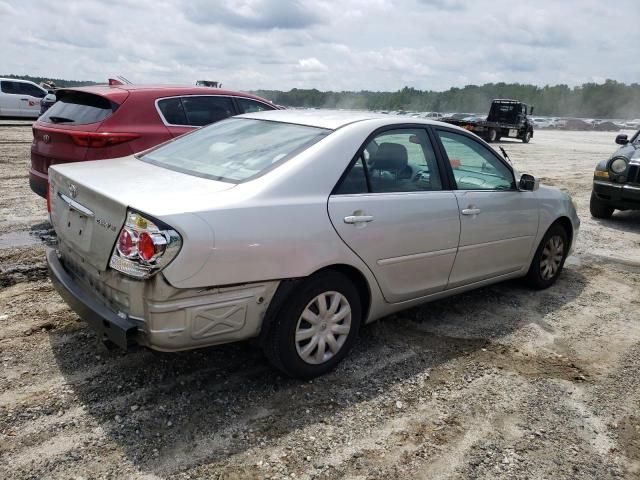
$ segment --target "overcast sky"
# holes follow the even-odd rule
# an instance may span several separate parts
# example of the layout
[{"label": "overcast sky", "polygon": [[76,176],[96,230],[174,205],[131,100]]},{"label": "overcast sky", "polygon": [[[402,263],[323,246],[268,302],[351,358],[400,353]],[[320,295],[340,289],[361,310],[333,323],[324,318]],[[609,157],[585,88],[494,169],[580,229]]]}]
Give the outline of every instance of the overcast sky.
[{"label": "overcast sky", "polygon": [[88,0],[0,0],[0,72],[70,79],[104,81],[108,76],[122,75],[135,82],[192,83],[199,79],[218,80],[231,89],[264,89],[317,88],[323,90],[396,90],[406,85],[421,89],[445,90],[450,87],[504,81],[542,85],[564,83],[571,85],[611,78],[629,83],[640,81],[640,6],[636,0],[539,0],[528,2],[516,0],[339,0],[293,1],[257,0],[214,1],[206,0],[111,0],[103,2]]}]

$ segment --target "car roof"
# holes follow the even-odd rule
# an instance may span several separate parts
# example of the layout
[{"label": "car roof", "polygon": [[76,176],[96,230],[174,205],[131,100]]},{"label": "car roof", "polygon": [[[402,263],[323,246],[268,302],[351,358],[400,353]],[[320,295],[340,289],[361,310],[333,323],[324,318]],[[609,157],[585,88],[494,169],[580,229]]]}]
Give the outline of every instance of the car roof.
[{"label": "car roof", "polygon": [[34,84],[38,85],[34,82],[29,80],[14,78],[6,78],[2,77],[1,76],[0,81],[8,81],[26,83]]},{"label": "car roof", "polygon": [[387,121],[391,124],[396,123],[416,123],[425,124],[442,125],[441,122],[434,121],[423,118],[419,118],[395,115],[383,114],[369,111],[316,109],[288,109],[284,110],[277,110],[256,112],[239,115],[240,118],[247,118],[276,121],[286,123],[290,123],[334,130],[352,123],[375,119],[379,120],[383,119]]},{"label": "car roof", "polygon": [[133,92],[138,92],[143,91],[147,93],[155,93],[159,97],[167,97],[183,95],[220,95],[239,96],[256,99],[264,102],[266,99],[248,93],[217,88],[191,85],[187,86],[183,85],[143,84],[127,84],[123,85],[97,85],[62,88],[58,90],[80,91],[95,94],[109,98],[111,95],[118,96],[122,94],[122,91]]}]

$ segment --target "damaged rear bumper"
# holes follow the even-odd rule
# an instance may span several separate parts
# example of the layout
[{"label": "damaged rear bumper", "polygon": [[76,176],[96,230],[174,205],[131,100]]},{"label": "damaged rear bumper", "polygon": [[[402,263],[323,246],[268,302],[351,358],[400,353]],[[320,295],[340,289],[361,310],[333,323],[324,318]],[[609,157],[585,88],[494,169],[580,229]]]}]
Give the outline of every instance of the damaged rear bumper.
[{"label": "damaged rear bumper", "polygon": [[129,320],[118,315],[100,303],[77,284],[65,269],[57,254],[56,249],[48,248],[46,252],[46,256],[50,278],[56,290],[69,306],[87,323],[94,329],[103,340],[108,340],[125,350],[134,344],[137,331],[136,325]]},{"label": "damaged rear bumper", "polygon": [[49,247],[46,256],[51,279],[57,291],[69,305],[102,339],[110,341],[125,350],[136,344],[160,351],[179,351],[245,340],[259,335],[265,314],[278,286],[279,281],[272,281],[223,287],[209,287],[182,289],[173,287],[159,274],[143,281],[129,278],[111,269],[99,273],[84,263],[63,243],[58,243],[59,251]]}]

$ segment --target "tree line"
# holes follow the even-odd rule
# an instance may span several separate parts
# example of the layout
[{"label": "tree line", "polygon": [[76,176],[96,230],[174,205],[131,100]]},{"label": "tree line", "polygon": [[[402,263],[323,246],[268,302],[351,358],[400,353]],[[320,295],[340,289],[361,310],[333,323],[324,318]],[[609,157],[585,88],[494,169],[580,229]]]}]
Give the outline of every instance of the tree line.
[{"label": "tree line", "polygon": [[[480,86],[468,85],[462,88],[451,88],[445,91],[420,90],[410,87],[405,87],[395,92],[365,91],[321,91],[317,89],[293,89],[288,91],[270,90],[258,90],[251,92],[282,105],[292,107],[336,108],[393,111],[420,111],[486,113],[493,98],[506,98],[517,99],[535,107],[535,114],[545,116],[567,116],[574,117],[631,119],[640,118],[640,83],[627,84],[608,79],[603,83],[587,83],[573,87],[564,84],[540,87],[535,85],[514,83],[488,83]],[[58,87],[71,87],[96,84],[96,82],[69,80],[22,75],[4,75],[3,78],[20,78],[38,83],[52,79]]]},{"label": "tree line", "polygon": [[610,118],[631,119],[640,117],[640,84],[634,83],[629,85],[613,80],[607,80],[603,83],[586,83],[579,86],[558,85],[541,87],[533,85],[513,83],[488,83],[480,86],[468,85],[462,88],[453,88],[440,92],[405,87],[395,92],[351,91],[333,92],[329,91],[325,92],[314,89],[293,89],[286,92],[274,90],[258,90],[253,92],[278,104],[293,107],[335,108],[381,110],[386,111],[419,111],[486,113],[492,100],[496,98],[504,98],[517,99],[535,107],[535,114],[546,116],[562,116],[596,118]]}]

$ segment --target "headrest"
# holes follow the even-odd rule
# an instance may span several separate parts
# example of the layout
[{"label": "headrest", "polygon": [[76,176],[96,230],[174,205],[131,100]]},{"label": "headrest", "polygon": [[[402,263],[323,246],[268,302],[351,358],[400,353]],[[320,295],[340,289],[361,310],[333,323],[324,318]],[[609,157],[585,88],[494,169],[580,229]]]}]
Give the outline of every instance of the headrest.
[{"label": "headrest", "polygon": [[371,161],[372,165],[371,169],[378,170],[399,171],[404,169],[408,163],[408,154],[405,146],[395,143],[381,143],[376,151],[372,156]]}]

